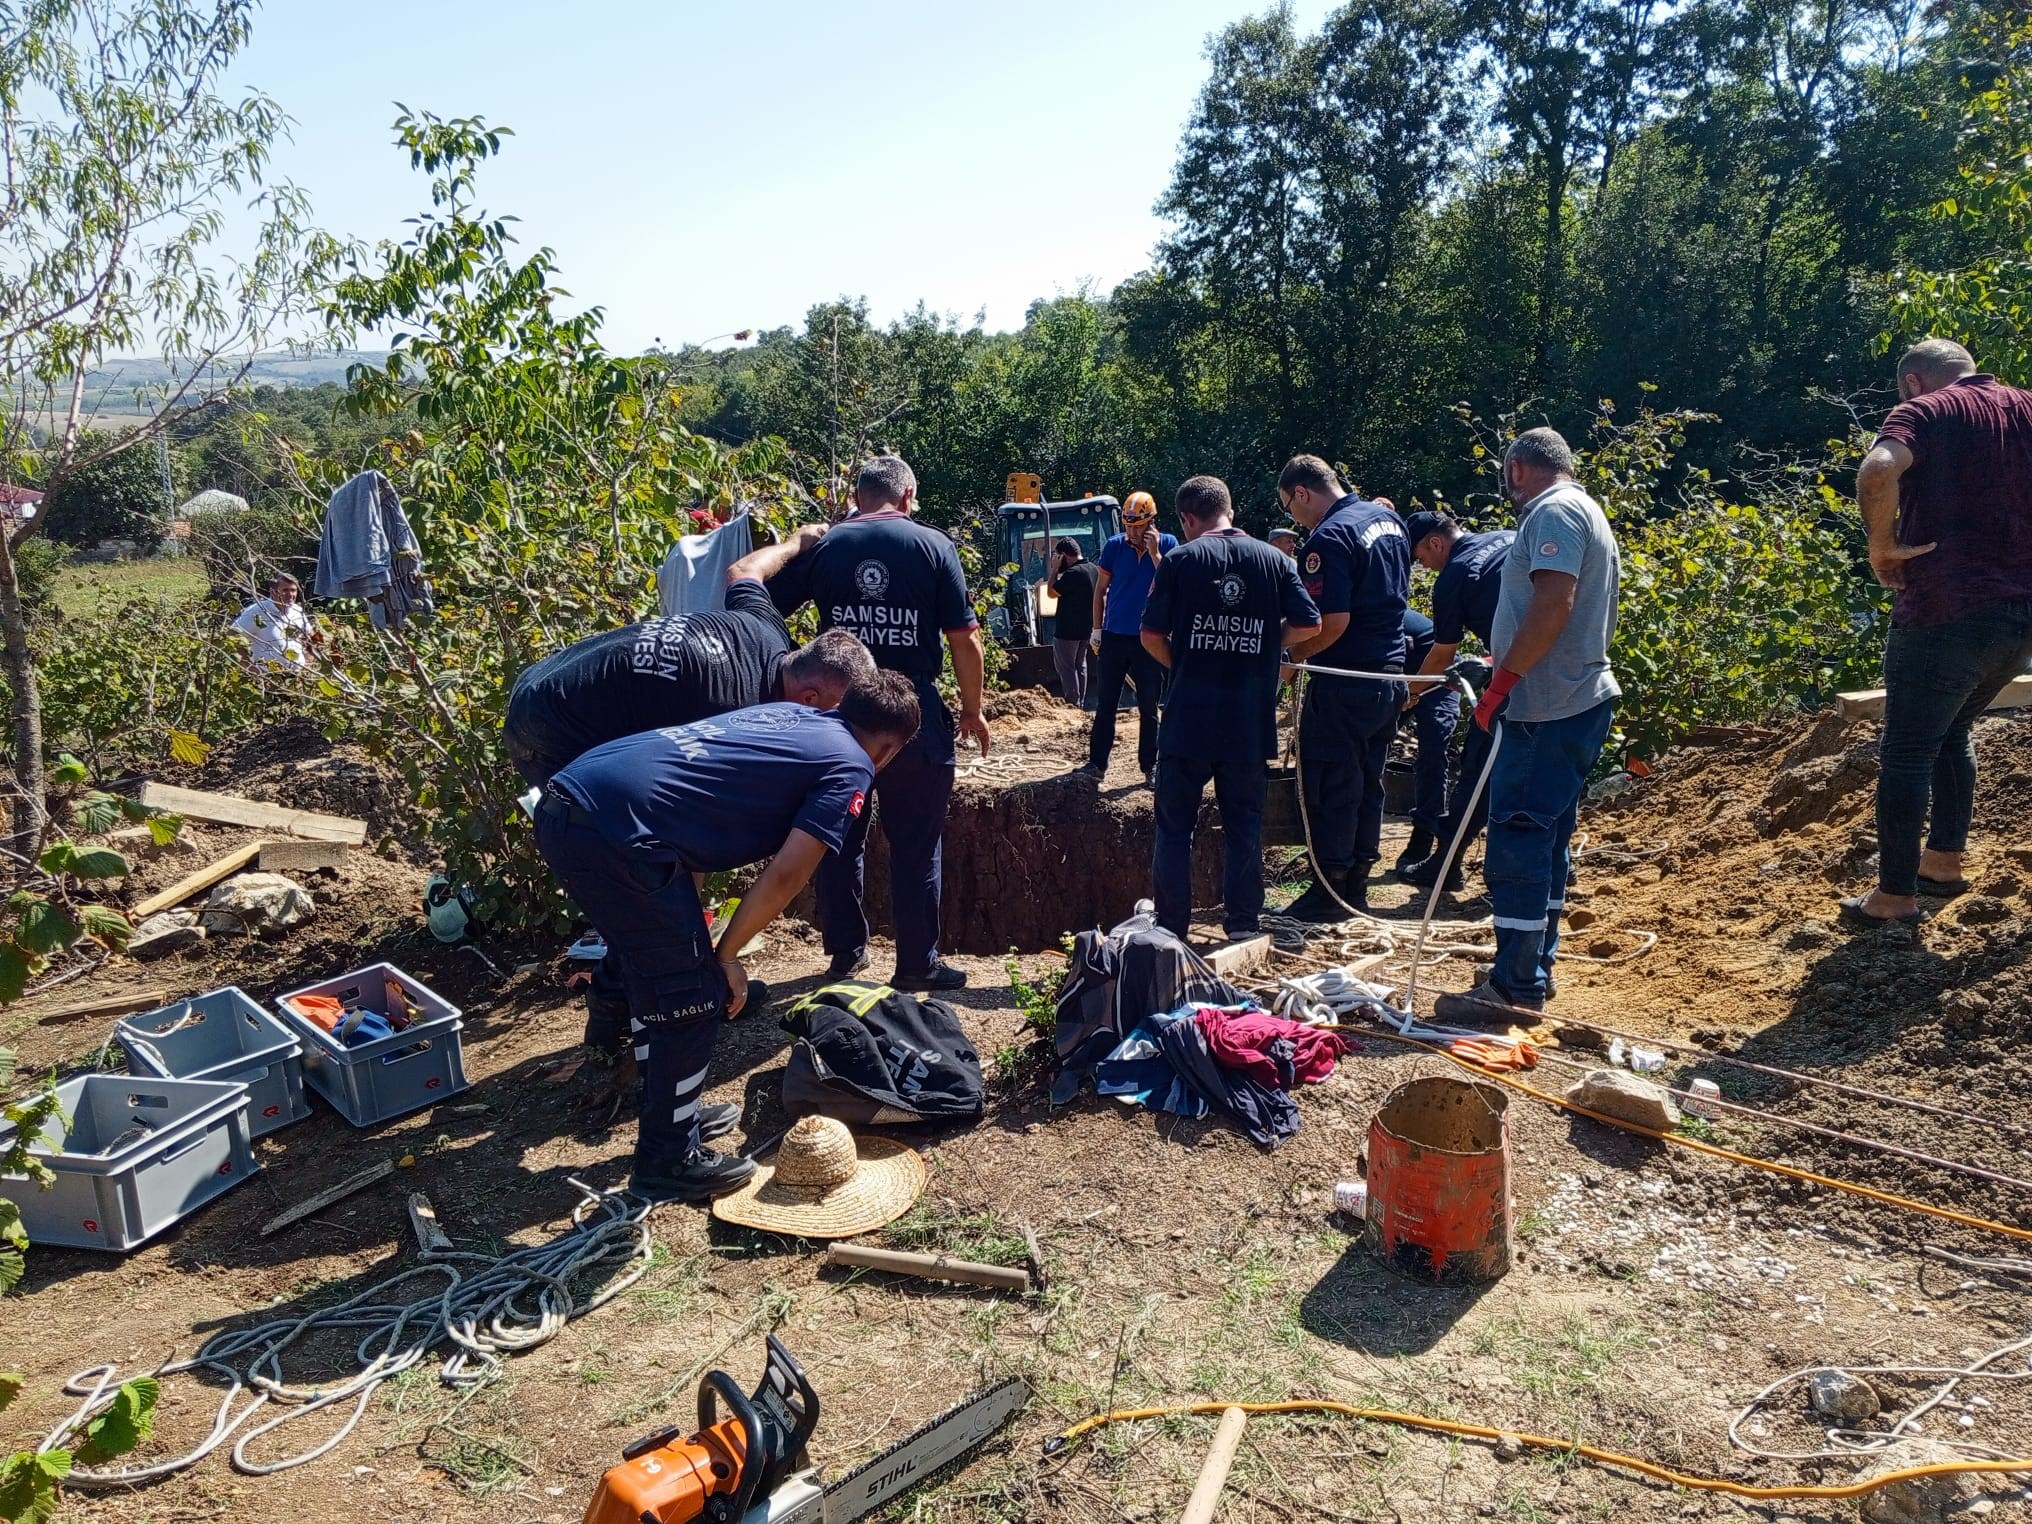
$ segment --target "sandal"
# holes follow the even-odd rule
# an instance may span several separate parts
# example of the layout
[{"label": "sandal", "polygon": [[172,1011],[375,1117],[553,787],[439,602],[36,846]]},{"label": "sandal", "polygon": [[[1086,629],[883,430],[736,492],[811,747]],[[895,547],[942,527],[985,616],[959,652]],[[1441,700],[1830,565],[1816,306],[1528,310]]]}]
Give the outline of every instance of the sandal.
[{"label": "sandal", "polygon": [[1957,897],[1970,891],[1973,885],[1965,878],[1950,880],[1935,880],[1920,874],[1917,879],[1917,892],[1919,896],[1930,898],[1949,899]]},{"label": "sandal", "polygon": [[1920,910],[1906,915],[1886,917],[1872,915],[1863,909],[1864,901],[1862,897],[1843,898],[1839,903],[1839,917],[1842,922],[1852,927],[1868,929],[1894,924],[1916,926],[1931,918],[1931,912]]}]

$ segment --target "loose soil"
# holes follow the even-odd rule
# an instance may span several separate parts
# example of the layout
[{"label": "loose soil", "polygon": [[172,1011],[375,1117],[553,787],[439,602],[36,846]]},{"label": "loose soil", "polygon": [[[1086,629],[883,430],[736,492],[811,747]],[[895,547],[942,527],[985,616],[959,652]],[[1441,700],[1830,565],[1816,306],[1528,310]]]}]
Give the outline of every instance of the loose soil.
[{"label": "loose soil", "polygon": [[[1956,1364],[2027,1333],[2026,1285],[1928,1260],[1925,1247],[2024,1256],[2026,1245],[1614,1131],[1519,1096],[1512,1099],[1518,1262],[1492,1287],[1430,1289],[1378,1266],[1330,1214],[1333,1182],[1358,1175],[1370,1117],[1393,1086],[1444,1061],[1369,1038],[1330,1081],[1301,1095],[1303,1131],[1269,1155],[1221,1127],[1134,1112],[1089,1096],[1054,1112],[1011,977],[1039,978],[1055,958],[958,956],[973,982],[955,1001],[991,1072],[989,1115],[972,1131],[924,1136],[932,1180],[922,1205],[882,1241],[1015,1263],[1026,1224],[1040,1239],[1051,1282],[1033,1299],[819,1270],[815,1249],[669,1207],[653,1217],[658,1259],[642,1284],[531,1352],[459,1414],[428,1368],[382,1389],[355,1435],[319,1461],[267,1479],[239,1476],[219,1457],[136,1495],[72,1496],[63,1520],[573,1520],[620,1447],[652,1427],[687,1421],[702,1363],[752,1382],[771,1326],[804,1361],[825,1403],[813,1459],[835,1469],[866,1458],[995,1373],[1026,1373],[1038,1396],[1002,1442],[886,1516],[921,1521],[1166,1520],[1176,1518],[1213,1431],[1211,1418],[1118,1426],[1066,1456],[1042,1458],[1042,1440],[1100,1407],[1317,1396],[1582,1439],[1683,1469],[1769,1484],[1846,1480],[1852,1468],[1755,1461],[1727,1443],[1729,1419],[1769,1381],[1817,1363]],[[2021,1098],[2032,1080],[2032,717],[1995,717],[1978,728],[1984,768],[1968,895],[1917,930],[1840,931],[1833,901],[1870,881],[1873,732],[1820,721],[1771,738],[1675,752],[1644,782],[1585,812],[1569,951],[1613,955],[1648,928],[1659,946],[1633,962],[1562,962],[1556,1013],[1937,1104],[1985,1120],[1947,1119],[1700,1061],[1669,1073],[1715,1077],[1732,1101],[2032,1180]],[[71,1372],[110,1359],[135,1372],[229,1324],[342,1300],[414,1260],[402,1199],[423,1188],[461,1248],[532,1242],[564,1230],[581,1181],[608,1187],[624,1178],[633,1119],[587,1103],[605,1079],[591,1064],[560,1081],[583,1018],[558,949],[442,948],[420,930],[422,868],[393,847],[314,880],[318,918],[275,942],[210,942],[180,962],[109,964],[0,1015],[0,1034],[31,1066],[91,1064],[106,1033],[90,1024],[36,1025],[41,1012],[125,989],[242,987],[257,998],[380,957],[400,963],[465,1010],[470,1093],[366,1133],[326,1110],[257,1144],[261,1174],[129,1257],[38,1248],[6,1314],[8,1361],[31,1378],[0,1439],[30,1443],[66,1409],[56,1389]],[[1664,1488],[1590,1466],[1335,1419],[1253,1419],[1219,1516],[1223,1520],[1855,1519],[1847,1502],[1743,1503]],[[1707,1134],[1742,1151],[2032,1229],[2032,1193],[1753,1120],[1731,1119]],[[786,1039],[770,1018],[731,1025],[713,1067],[711,1095],[744,1104],[744,1140],[773,1136]],[[1078,759],[1078,723],[1026,694],[997,720],[998,750],[1030,764],[968,791],[1047,786]],[[2032,1391],[1984,1382],[1927,1418],[1925,1432],[2023,1454],[2032,1443]],[[204,783],[321,808],[348,807],[293,787],[326,753],[286,758],[258,734],[216,760]],[[1076,914],[1041,850],[1022,883],[1055,933],[1126,911],[1147,857],[1120,864],[1115,900]],[[750,967],[786,996],[814,987],[825,962],[813,931],[786,920]],[[272,1238],[256,1236],[270,1215],[381,1158],[414,1160],[388,1180]],[[186,1378],[169,1386],[155,1448],[167,1455],[204,1431],[218,1393]],[[198,843],[143,862],[129,888],[137,898],[247,837],[195,824]],[[1821,1428],[1791,1399],[1749,1430],[1771,1449],[1818,1449]],[[1086,795],[1147,818],[1147,795],[1131,772]],[[1989,1519],[2032,1519],[2032,1498],[1991,1481]],[[1058,845],[1082,873],[1098,849],[1086,814]],[[1422,902],[1379,879],[1375,900],[1407,924]],[[1422,982],[1456,989],[1478,971],[1454,958]],[[1125,715],[1115,769],[1133,768],[1134,719]],[[1555,1089],[1575,1072],[1548,1061],[1531,1081]],[[1924,1388],[1886,1382],[1893,1405]]]}]

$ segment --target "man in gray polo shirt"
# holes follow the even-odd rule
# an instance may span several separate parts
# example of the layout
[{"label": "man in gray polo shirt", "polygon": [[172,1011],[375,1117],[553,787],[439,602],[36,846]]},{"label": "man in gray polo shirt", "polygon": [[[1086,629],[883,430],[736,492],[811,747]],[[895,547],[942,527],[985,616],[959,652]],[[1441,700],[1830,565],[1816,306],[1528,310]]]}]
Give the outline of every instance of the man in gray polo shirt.
[{"label": "man in gray polo shirt", "polygon": [[1608,737],[1620,691],[1609,664],[1619,596],[1620,559],[1612,531],[1598,504],[1573,480],[1571,450],[1557,431],[1539,427],[1514,440],[1503,461],[1504,491],[1520,511],[1516,541],[1505,563],[1492,635],[1497,668],[1475,711],[1475,722],[1486,730],[1500,723],[1497,754],[1489,782],[1490,809],[1485,874],[1493,906],[1497,954],[1489,977],[1466,993],[1439,996],[1434,1012],[1442,1021],[1501,1025],[1509,1019],[1503,1006],[1540,1010],[1549,992],[1565,896],[1570,840],[1585,782]]}]

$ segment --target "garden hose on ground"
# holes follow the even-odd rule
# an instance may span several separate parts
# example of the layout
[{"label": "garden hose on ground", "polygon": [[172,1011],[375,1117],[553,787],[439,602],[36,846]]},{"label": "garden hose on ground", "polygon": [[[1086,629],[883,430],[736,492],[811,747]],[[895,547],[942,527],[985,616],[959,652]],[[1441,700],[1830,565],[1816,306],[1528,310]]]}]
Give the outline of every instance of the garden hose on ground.
[{"label": "garden hose on ground", "polygon": [[1098,1428],[1117,1423],[1187,1416],[1216,1416],[1233,1406],[1251,1414],[1331,1413],[1370,1422],[1385,1423],[1453,1436],[1501,1443],[1506,1437],[1525,1447],[1582,1457],[1599,1465],[1621,1468],[1668,1485],[1756,1500],[1857,1498],[1899,1482],[1937,1475],[2032,1472],[2032,1459],[1947,1462],[1901,1469],[1861,1481],[1834,1485],[1761,1486],[1689,1474],[1618,1452],[1563,1439],[1321,1399],[1261,1403],[1207,1402],[1175,1406],[1107,1411],[1080,1421],[1045,1443],[1047,1456],[1061,1453]]}]

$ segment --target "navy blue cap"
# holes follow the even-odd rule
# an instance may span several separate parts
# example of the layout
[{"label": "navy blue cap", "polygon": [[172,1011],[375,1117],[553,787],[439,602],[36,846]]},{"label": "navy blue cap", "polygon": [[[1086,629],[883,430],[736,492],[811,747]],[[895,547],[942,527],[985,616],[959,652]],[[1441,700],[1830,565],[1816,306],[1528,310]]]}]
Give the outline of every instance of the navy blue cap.
[{"label": "navy blue cap", "polygon": [[1451,522],[1449,516],[1435,511],[1421,510],[1408,515],[1405,520],[1405,532],[1410,544],[1414,547],[1430,535],[1443,532]]}]

